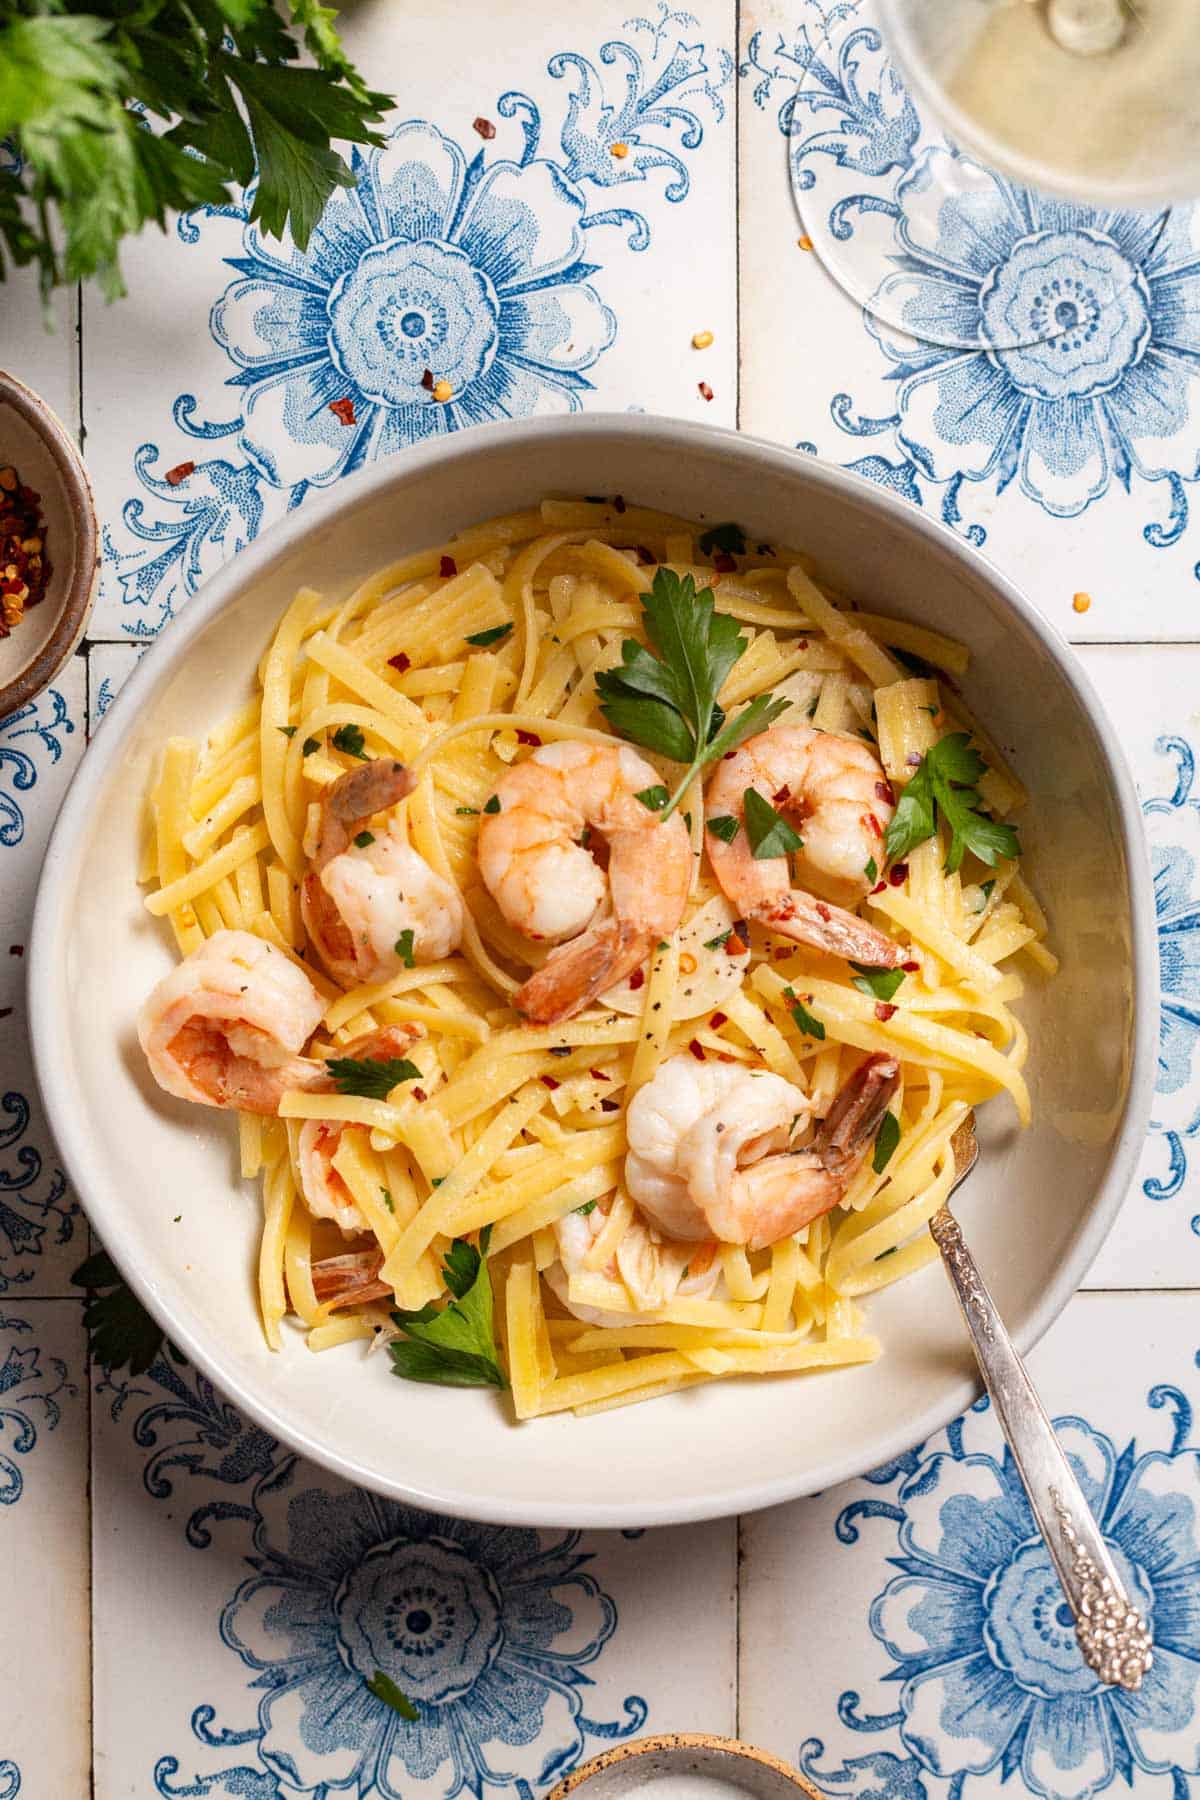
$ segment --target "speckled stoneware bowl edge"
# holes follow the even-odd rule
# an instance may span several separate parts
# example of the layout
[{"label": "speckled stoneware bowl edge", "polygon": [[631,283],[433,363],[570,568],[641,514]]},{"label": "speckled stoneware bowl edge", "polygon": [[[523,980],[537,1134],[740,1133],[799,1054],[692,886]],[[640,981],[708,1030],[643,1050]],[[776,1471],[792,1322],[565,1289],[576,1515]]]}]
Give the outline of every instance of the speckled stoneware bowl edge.
[{"label": "speckled stoneware bowl edge", "polygon": [[[74,567],[53,631],[36,656],[0,689],[0,718],[14,712],[46,687],[73,653],[88,623],[99,577],[100,543],[93,493],[85,466],[67,427],[38,395],[9,372],[0,369],[0,409],[10,405],[41,438],[61,473],[68,498]],[[50,522],[61,530],[61,521]]]},{"label": "speckled stoneware bowl edge", "polygon": [[[676,1772],[708,1774],[736,1785],[743,1779],[750,1794],[780,1794],[789,1789],[815,1800],[825,1800],[820,1791],[795,1769],[770,1753],[738,1740],[702,1733],[675,1733],[654,1736],[618,1745],[580,1766],[553,1789],[546,1800],[567,1800],[568,1796],[583,1792],[612,1770],[627,1771],[636,1786],[638,1765],[654,1764],[646,1769],[646,1780]],[[614,1794],[627,1791],[623,1786],[611,1788]]]}]

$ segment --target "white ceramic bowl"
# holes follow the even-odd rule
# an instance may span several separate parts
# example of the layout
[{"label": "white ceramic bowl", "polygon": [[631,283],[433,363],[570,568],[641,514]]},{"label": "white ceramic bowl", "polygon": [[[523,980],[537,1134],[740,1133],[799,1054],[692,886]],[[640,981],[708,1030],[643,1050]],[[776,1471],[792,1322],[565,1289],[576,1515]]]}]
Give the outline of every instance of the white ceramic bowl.
[{"label": "white ceramic bowl", "polygon": [[867,1471],[938,1428],[975,1398],[976,1379],[949,1288],[936,1265],[873,1299],[869,1317],[887,1352],[875,1366],[831,1374],[717,1384],[580,1421],[568,1415],[515,1427],[494,1395],[404,1384],[354,1346],[314,1356],[295,1335],[273,1355],[259,1333],[253,1274],[260,1216],[257,1192],[237,1179],[233,1123],[165,1096],[148,1076],[133,1034],[137,1005],[175,957],[164,928],[146,913],[134,878],[143,795],[165,737],[201,733],[249,693],[254,665],[286,601],[305,582],[338,597],[388,559],[548,493],[611,493],[807,547],[842,587],[874,607],[965,638],[974,655],[966,692],[1032,791],[1021,830],[1064,964],[1059,979],[1021,1002],[1032,1040],[1029,1069],[1037,1122],[1022,1135],[1002,1097],[981,1112],[981,1157],[959,1213],[1018,1344],[1027,1349],[1049,1326],[1088,1268],[1126,1191],[1148,1116],[1157,1015],[1154,916],[1135,794],[1099,705],[1067,646],[1002,577],[947,530],[867,481],[744,436],[640,416],[485,427],[402,454],[348,480],[268,533],[205,586],[129,679],[74,780],[46,858],[29,956],[36,1073],[58,1144],[97,1233],[172,1339],[258,1423],[332,1470],[406,1502],[490,1521],[627,1527],[718,1516],[783,1501]]}]

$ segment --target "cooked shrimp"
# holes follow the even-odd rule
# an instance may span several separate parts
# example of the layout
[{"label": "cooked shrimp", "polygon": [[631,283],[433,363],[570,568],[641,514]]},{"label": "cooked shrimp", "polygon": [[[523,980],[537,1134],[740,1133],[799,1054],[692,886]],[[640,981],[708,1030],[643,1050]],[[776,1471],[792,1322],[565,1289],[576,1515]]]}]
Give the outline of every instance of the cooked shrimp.
[{"label": "cooked shrimp", "polygon": [[[861,740],[804,726],[777,725],[753,738],[720,762],[706,792],[706,821],[723,816],[737,820],[738,830],[729,843],[709,829],[706,835],[707,852],[718,884],[743,915],[794,941],[871,966],[895,967],[907,954],[902,947],[850,911],[874,885],[871,867],[882,868],[884,835],[894,810],[893,792],[872,750]],[[791,888],[787,856],[755,858],[743,819],[744,793],[751,787],[800,830],[804,846],[794,854],[800,887]]]},{"label": "cooked shrimp", "polygon": [[327,1077],[324,1063],[299,1055],[320,1020],[326,1005],[305,973],[277,948],[249,932],[228,930],[215,933],[157,984],[140,1010],[137,1025],[139,1040],[157,1083],[172,1095],[206,1105],[274,1115],[284,1090],[319,1086]]},{"label": "cooked shrimp", "polygon": [[623,1283],[638,1311],[629,1314],[607,1311],[570,1301],[569,1277],[583,1270],[585,1258],[607,1222],[610,1202],[604,1201],[586,1214],[570,1213],[554,1224],[560,1259],[544,1271],[546,1281],[568,1311],[586,1324],[613,1328],[644,1323],[646,1313],[658,1311],[679,1295],[706,1299],[712,1292],[721,1274],[715,1241],[699,1246],[694,1242],[676,1243],[663,1239],[655,1228],[636,1215],[619,1241],[614,1257],[603,1274]]},{"label": "cooked shrimp", "polygon": [[737,1065],[700,1064],[686,1054],[669,1059],[633,1099],[627,1113],[628,1152],[624,1171],[628,1192],[651,1221],[676,1238],[710,1238],[759,1250],[795,1232],[839,1203],[871,1142],[899,1082],[898,1063],[878,1053],[866,1059],[842,1087],[809,1148],[788,1150],[795,1125],[811,1116],[811,1104],[800,1089],[768,1072],[756,1073]]},{"label": "cooked shrimp", "polygon": [[348,1305],[362,1305],[377,1299],[394,1299],[393,1288],[378,1278],[383,1261],[383,1252],[379,1248],[348,1253],[314,1262],[310,1267],[315,1298],[331,1312]]},{"label": "cooked shrimp", "polygon": [[[368,1232],[370,1226],[333,1163],[345,1127],[341,1121],[309,1119],[300,1128],[297,1145],[297,1170],[300,1192],[311,1214],[335,1221],[346,1236]],[[403,1057],[410,1045],[424,1033],[418,1025],[401,1024],[370,1032],[338,1048],[338,1057],[362,1060],[382,1061]],[[315,1085],[332,1090],[336,1084],[329,1076]]]},{"label": "cooked shrimp", "polygon": [[306,930],[327,970],[343,986],[386,979],[405,966],[405,952],[419,962],[435,961],[456,949],[462,935],[463,909],[456,887],[436,873],[408,843],[399,821],[392,818],[381,832],[366,831],[366,821],[391,807],[413,790],[414,779],[404,764],[383,757],[363,764],[332,783],[322,794],[320,826],[310,869],[301,884],[301,909]]},{"label": "cooked shrimp", "polygon": [[[677,813],[664,822],[636,795],[659,784],[657,772],[631,749],[564,742],[542,747],[501,776],[495,795],[499,810],[482,818],[478,846],[480,873],[507,921],[529,939],[560,945],[514,997],[513,1005],[533,1022],[553,1023],[573,1016],[601,992],[623,980],[646,959],[656,941],[670,936],[683,918],[692,866],[686,828]],[[607,871],[594,859],[593,848],[607,852]]]}]

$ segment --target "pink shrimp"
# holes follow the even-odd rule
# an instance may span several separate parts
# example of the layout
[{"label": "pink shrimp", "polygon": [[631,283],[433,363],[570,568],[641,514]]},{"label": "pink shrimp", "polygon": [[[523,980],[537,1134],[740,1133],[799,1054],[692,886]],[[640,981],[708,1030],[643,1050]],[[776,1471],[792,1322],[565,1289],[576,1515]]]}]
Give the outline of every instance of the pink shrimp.
[{"label": "pink shrimp", "polygon": [[[300,1128],[297,1145],[297,1172],[302,1196],[311,1214],[336,1222],[346,1236],[362,1234],[371,1229],[347,1186],[333,1165],[345,1127],[342,1121],[308,1118]],[[403,1058],[410,1045],[424,1034],[422,1028],[411,1023],[383,1027],[338,1047],[337,1057],[362,1061],[384,1061]],[[333,1092],[335,1081],[328,1075],[325,1080],[314,1085]]]}]

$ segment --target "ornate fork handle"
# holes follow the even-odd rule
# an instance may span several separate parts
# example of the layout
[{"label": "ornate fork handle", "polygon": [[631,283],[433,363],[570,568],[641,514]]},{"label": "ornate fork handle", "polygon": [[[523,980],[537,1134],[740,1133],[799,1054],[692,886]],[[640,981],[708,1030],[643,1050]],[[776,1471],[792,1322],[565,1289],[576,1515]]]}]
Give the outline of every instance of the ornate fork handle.
[{"label": "ornate fork handle", "polygon": [[1103,1682],[1135,1692],[1152,1664],[1152,1640],[1142,1618],[1131,1603],[1099,1529],[1041,1403],[951,1212],[945,1206],[929,1221],[975,1348],[982,1375],[1021,1475],[1038,1524],[1075,1617],[1077,1641],[1086,1662]]}]

